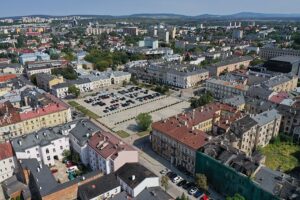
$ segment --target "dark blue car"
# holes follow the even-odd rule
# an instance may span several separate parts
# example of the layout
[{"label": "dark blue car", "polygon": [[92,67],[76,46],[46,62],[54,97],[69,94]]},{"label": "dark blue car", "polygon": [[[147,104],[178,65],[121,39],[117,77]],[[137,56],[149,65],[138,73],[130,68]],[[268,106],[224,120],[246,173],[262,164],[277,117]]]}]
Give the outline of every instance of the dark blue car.
[{"label": "dark blue car", "polygon": [[194,194],[195,199],[196,198],[197,198],[201,197],[204,193],[199,190]]}]

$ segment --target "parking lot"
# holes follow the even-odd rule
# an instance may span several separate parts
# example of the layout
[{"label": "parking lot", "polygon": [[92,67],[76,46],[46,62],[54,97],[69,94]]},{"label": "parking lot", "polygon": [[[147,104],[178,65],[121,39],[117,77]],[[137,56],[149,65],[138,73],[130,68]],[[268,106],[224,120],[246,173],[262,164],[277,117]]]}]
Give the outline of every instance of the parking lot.
[{"label": "parking lot", "polygon": [[156,99],[161,98],[161,94],[149,90],[134,86],[129,86],[125,87],[122,87],[116,90],[111,89],[107,91],[98,92],[95,96],[89,96],[83,99],[79,100],[80,104],[92,110],[101,117],[105,117],[118,112],[147,103],[148,102]]},{"label": "parking lot", "polygon": [[88,96],[82,99],[76,100],[79,104],[91,111],[100,116],[99,121],[115,131],[123,130],[129,133],[134,133],[138,132],[138,128],[135,122],[136,116],[142,112],[151,114],[154,121],[160,120],[167,117],[177,114],[183,111],[189,107],[189,103],[181,100],[181,99],[171,96],[162,95],[157,92],[134,86],[128,86],[126,87],[121,87],[117,89],[109,89],[109,90],[100,92],[92,96]]}]

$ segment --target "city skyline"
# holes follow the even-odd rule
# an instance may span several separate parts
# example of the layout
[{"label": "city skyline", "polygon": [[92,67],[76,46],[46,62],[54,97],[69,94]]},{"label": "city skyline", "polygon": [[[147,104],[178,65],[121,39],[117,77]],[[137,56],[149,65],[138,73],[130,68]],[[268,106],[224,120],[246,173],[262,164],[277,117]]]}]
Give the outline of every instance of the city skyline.
[{"label": "city skyline", "polygon": [[228,0],[225,6],[222,0],[205,0],[200,2],[196,0],[186,0],[188,1],[176,0],[172,1],[172,5],[169,0],[156,0],[144,2],[136,0],[128,0],[120,2],[116,0],[109,1],[109,2],[101,0],[88,0],[83,2],[79,0],[72,0],[71,4],[69,0],[61,1],[55,0],[47,2],[43,2],[43,6],[39,5],[36,0],[31,0],[23,1],[13,0],[8,2],[6,1],[1,3],[1,9],[0,17],[22,16],[31,15],[52,15],[56,16],[75,15],[112,15],[117,16],[144,13],[167,13],[187,15],[193,16],[197,15],[206,14],[227,15],[242,12],[273,13],[284,14],[298,14],[299,12],[300,2],[293,0],[282,1],[276,0],[266,0],[262,1],[254,0],[250,2],[243,2],[239,0]]}]

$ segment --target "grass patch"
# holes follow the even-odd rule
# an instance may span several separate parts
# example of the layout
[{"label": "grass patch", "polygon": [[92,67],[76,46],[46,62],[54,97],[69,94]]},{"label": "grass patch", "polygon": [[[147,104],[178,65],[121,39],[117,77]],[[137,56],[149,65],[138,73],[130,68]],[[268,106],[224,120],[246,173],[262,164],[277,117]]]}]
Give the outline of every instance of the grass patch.
[{"label": "grass patch", "polygon": [[300,159],[298,158],[300,151],[300,146],[289,142],[279,142],[281,143],[276,143],[270,144],[264,148],[261,149],[261,151],[266,157],[266,166],[274,170],[280,168],[282,171],[287,172],[293,169],[298,166],[299,166],[300,162],[299,164]]},{"label": "grass patch", "polygon": [[147,131],[139,132],[137,134],[139,137],[143,137],[150,134],[150,132],[148,129]]},{"label": "grass patch", "polygon": [[126,138],[130,136],[130,134],[122,130],[120,130],[116,132],[117,134],[118,135],[122,138]]},{"label": "grass patch", "polygon": [[70,101],[68,102],[69,104],[70,105],[78,110],[84,114],[94,119],[97,119],[101,117],[99,116],[93,112],[87,109],[76,102],[74,101]]}]

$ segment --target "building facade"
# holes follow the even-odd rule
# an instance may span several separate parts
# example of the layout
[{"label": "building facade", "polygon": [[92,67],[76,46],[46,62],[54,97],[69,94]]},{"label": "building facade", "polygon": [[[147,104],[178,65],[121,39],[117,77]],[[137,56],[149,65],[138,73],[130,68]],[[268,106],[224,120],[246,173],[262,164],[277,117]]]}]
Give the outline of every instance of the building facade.
[{"label": "building facade", "polygon": [[132,147],[122,141],[110,133],[101,131],[97,133],[90,138],[88,142],[89,162],[89,166],[94,170],[99,170],[105,174],[109,174],[116,171],[126,163],[133,163],[138,162],[138,152]]},{"label": "building facade", "polygon": [[5,180],[13,176],[17,161],[14,155],[12,147],[10,143],[8,142],[4,143],[1,143],[0,146],[0,183],[1,183]]}]

